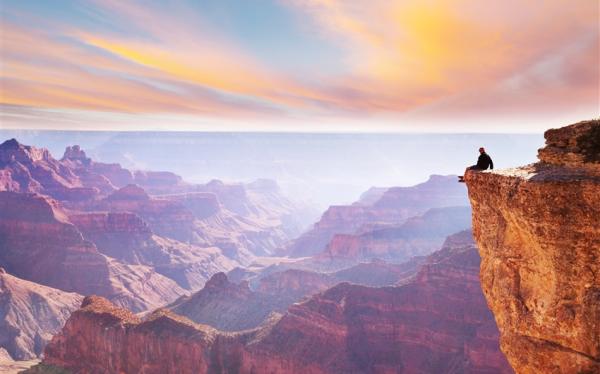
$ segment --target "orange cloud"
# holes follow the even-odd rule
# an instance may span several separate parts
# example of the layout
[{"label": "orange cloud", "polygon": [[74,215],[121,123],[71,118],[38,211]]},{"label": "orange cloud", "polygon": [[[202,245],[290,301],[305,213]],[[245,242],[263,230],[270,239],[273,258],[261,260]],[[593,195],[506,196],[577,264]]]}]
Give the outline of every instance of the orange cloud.
[{"label": "orange cloud", "polygon": [[[562,0],[550,0],[542,2],[526,2],[511,0],[500,2],[473,0],[405,0],[401,1],[375,0],[367,3],[349,0],[294,0],[293,4],[313,17],[328,35],[343,44],[349,52],[354,73],[346,77],[338,77],[337,84],[359,90],[376,105],[375,109],[401,112],[437,102],[458,94],[479,90],[491,90],[503,81],[522,72],[568,45],[589,34],[598,34],[598,21],[597,3],[593,1],[570,2]],[[593,86],[595,81],[591,80],[579,84]],[[591,55],[598,64],[598,56]],[[597,99],[590,96],[587,101]]]},{"label": "orange cloud", "polygon": [[326,37],[344,53],[343,68],[339,73],[321,72],[317,55],[313,75],[307,76],[267,63],[249,47],[223,35],[179,1],[166,12],[155,7],[114,0],[92,1],[96,13],[131,32],[117,32],[109,28],[87,28],[42,21],[28,24],[45,26],[37,29],[2,21],[0,36],[2,64],[0,68],[0,103],[36,107],[79,109],[137,113],[162,113],[207,115],[225,118],[299,118],[305,120],[338,120],[383,115],[435,117],[525,112],[537,113],[552,109],[587,108],[581,113],[598,113],[598,14],[596,1],[547,0],[542,2],[461,0],[373,0],[368,2],[349,0],[293,0],[285,2],[300,14],[309,37]]}]

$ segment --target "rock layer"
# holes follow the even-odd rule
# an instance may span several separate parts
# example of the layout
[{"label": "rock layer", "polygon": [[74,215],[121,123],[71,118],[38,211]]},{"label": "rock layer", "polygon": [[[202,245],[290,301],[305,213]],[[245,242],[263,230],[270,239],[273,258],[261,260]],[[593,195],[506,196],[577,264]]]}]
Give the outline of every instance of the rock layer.
[{"label": "rock layer", "polygon": [[383,190],[374,189],[368,190],[361,199],[352,205],[332,206],[326,211],[312,229],[308,231],[289,244],[282,252],[293,257],[300,257],[314,255],[323,251],[331,240],[336,234],[359,234],[371,225],[392,224],[400,224],[408,218],[420,215],[433,208],[461,206],[468,206],[468,199],[463,187],[456,184],[455,176],[448,176],[432,175],[426,182],[410,187],[395,187]]},{"label": "rock layer", "polygon": [[20,279],[7,273],[4,269],[0,268],[0,348],[1,352],[4,348],[14,360],[24,360],[34,358],[41,354],[46,344],[63,326],[72,311],[78,309],[83,297],[75,293],[69,293]]},{"label": "rock layer", "polygon": [[409,218],[402,225],[382,225],[359,234],[338,234],[334,236],[327,246],[325,250],[314,257],[314,261],[329,269],[341,268],[376,259],[394,262],[402,262],[416,256],[425,256],[440,248],[447,236],[458,231],[464,230],[470,227],[470,207],[447,207],[431,209],[421,216]]},{"label": "rock layer", "polygon": [[80,231],[69,220],[58,202],[42,195],[0,191],[0,262],[7,272],[20,278],[63,290],[77,292],[81,294],[100,294],[123,306],[139,311],[165,304],[185,293],[174,281],[157,273],[149,266],[125,264],[100,253],[94,244],[84,239]]},{"label": "rock layer", "polygon": [[484,292],[502,333],[501,344],[513,368],[520,373],[596,373],[600,371],[600,120],[593,120],[545,132],[546,147],[539,151],[540,162],[520,168],[468,173],[466,179],[473,210],[473,229],[482,257],[481,278]]}]

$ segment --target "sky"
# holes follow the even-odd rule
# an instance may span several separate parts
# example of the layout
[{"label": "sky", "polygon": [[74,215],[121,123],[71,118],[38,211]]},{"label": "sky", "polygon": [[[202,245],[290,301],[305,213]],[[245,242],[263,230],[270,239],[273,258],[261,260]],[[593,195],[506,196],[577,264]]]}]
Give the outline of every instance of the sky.
[{"label": "sky", "polygon": [[361,0],[203,0],[192,1],[52,0],[1,0],[0,36],[0,128],[99,130],[302,131],[313,132],[534,132],[600,116],[600,4],[597,0]]}]

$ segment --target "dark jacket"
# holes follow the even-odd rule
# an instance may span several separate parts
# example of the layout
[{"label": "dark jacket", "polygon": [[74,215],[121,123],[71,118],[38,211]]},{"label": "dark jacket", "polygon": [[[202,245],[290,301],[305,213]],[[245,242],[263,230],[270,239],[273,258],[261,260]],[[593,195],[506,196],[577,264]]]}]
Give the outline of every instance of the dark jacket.
[{"label": "dark jacket", "polygon": [[489,167],[491,169],[493,169],[493,162],[491,158],[488,154],[484,152],[478,157],[478,160],[476,165],[477,169],[485,170]]}]

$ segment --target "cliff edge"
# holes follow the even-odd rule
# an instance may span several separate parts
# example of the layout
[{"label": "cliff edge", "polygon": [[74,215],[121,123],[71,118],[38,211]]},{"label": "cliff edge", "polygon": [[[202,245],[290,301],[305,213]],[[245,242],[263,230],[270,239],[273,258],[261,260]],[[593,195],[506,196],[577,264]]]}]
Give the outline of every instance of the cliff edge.
[{"label": "cliff edge", "polygon": [[473,232],[482,258],[480,274],[483,290],[501,332],[501,347],[517,373],[600,373],[600,120],[591,120],[545,132],[546,145],[538,153],[539,162],[522,167],[482,172],[468,172],[465,178],[473,211]]}]

